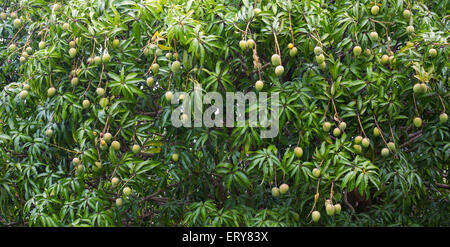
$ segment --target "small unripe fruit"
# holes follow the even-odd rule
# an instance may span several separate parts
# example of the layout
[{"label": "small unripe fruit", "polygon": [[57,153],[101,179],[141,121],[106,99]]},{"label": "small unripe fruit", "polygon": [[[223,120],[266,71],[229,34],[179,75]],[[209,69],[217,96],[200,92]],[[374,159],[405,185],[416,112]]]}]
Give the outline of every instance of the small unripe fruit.
[{"label": "small unripe fruit", "polygon": [[336,137],[340,136],[341,134],[341,130],[339,128],[335,128],[333,131],[333,135]]},{"label": "small unripe fruit", "polygon": [[361,145],[357,144],[356,144],[352,146],[354,147],[352,148],[354,148],[356,153],[358,153],[358,154],[362,152],[362,148]]},{"label": "small unripe fruit", "polygon": [[22,53],[21,55],[25,58],[28,58],[29,54],[25,51],[23,52]]},{"label": "small unripe fruit", "polygon": [[21,24],[21,20],[17,18],[17,19],[14,20],[13,24],[15,28],[19,28]]},{"label": "small unripe fruit", "polygon": [[389,59],[388,60],[390,64],[396,63],[395,62],[396,60],[394,56],[389,56]]},{"label": "small unripe fruit", "polygon": [[176,153],[175,152],[172,156],[172,160],[176,162],[179,160],[179,155]]},{"label": "small unripe fruit", "polygon": [[83,99],[82,105],[84,109],[86,109],[90,107],[90,101],[86,99],[84,101]]},{"label": "small unripe fruit", "polygon": [[155,74],[155,75],[159,73],[159,68],[160,68],[159,64],[155,63],[151,65],[151,69],[153,74]]},{"label": "small unripe fruit", "polygon": [[426,93],[428,89],[428,85],[427,87],[426,83],[421,83],[420,86],[421,90],[420,90],[422,93]]},{"label": "small unripe fruit", "polygon": [[278,65],[275,70],[275,74],[278,76],[281,76],[284,72],[284,67],[282,65]]},{"label": "small unripe fruit", "polygon": [[94,163],[95,167],[93,168],[100,169],[102,168],[102,162],[97,161]]},{"label": "small unripe fruit", "polygon": [[100,56],[95,56],[94,58],[94,62],[97,66],[98,65],[102,62],[102,60]]},{"label": "small unripe fruit", "polygon": [[440,118],[440,123],[446,123],[448,119],[448,115],[446,113],[442,113],[441,115],[440,113],[439,120]]},{"label": "small unripe fruit", "polygon": [[379,61],[383,64],[386,64],[389,60],[389,59],[388,55],[384,54],[381,58],[381,61]]},{"label": "small unripe fruit", "polygon": [[373,135],[376,137],[380,136],[380,131],[378,127],[375,127],[373,130]]},{"label": "small unripe fruit", "polygon": [[45,135],[49,137],[53,136],[53,130],[51,129],[47,129],[45,133]]},{"label": "small unripe fruit", "polygon": [[434,56],[435,58],[437,54],[437,50],[433,48],[432,48],[430,49],[429,50],[429,55],[434,58]]},{"label": "small unripe fruit", "polygon": [[415,29],[414,30],[414,26],[409,26],[406,28],[406,32],[409,34],[410,34],[414,33]]},{"label": "small unripe fruit", "polygon": [[71,58],[72,56],[72,58],[76,56],[77,52],[76,47],[75,49],[76,44],[75,41],[71,41],[70,40],[69,45],[71,48],[69,50],[69,54]]},{"label": "small unripe fruit", "polygon": [[395,151],[395,144],[393,142],[389,142],[388,144],[387,142],[387,145],[389,149],[389,150],[394,151]]},{"label": "small unripe fruit", "polygon": [[168,60],[172,59],[173,56],[172,53],[168,52],[168,54],[167,52],[165,56]]},{"label": "small unripe fruit", "polygon": [[325,69],[326,67],[326,62],[323,62],[319,64],[319,66],[321,69]]},{"label": "small unripe fruit", "polygon": [[121,198],[117,198],[115,202],[117,204],[115,205],[119,207],[122,206],[123,202],[123,199]]},{"label": "small unripe fruit", "polygon": [[123,190],[123,194],[126,196],[127,196],[131,195],[131,191],[132,192],[130,188],[129,187],[125,187]]},{"label": "small unripe fruit", "polygon": [[102,150],[107,150],[105,149],[109,146],[105,143],[107,142],[103,139],[100,139],[100,148],[101,146]]},{"label": "small unripe fruit", "polygon": [[132,152],[136,154],[140,152],[140,148],[141,149],[139,145],[136,144],[132,146]]},{"label": "small unripe fruit", "polygon": [[95,164],[95,168],[100,169],[102,168],[102,163],[98,161],[93,164]]},{"label": "small unripe fruit", "polygon": [[381,150],[381,154],[383,157],[387,157],[389,154],[389,149],[388,148],[384,148]]},{"label": "small unripe fruit", "polygon": [[370,140],[367,138],[363,138],[362,142],[362,146],[365,148],[367,148],[370,144]]},{"label": "small unripe fruit", "polygon": [[325,58],[323,54],[318,54],[320,55],[316,56],[316,60],[318,64],[320,64],[324,62],[325,60]]},{"label": "small unripe fruit", "polygon": [[154,78],[152,77],[148,77],[146,81],[148,87],[149,85],[149,87],[153,86],[154,82]]},{"label": "small unripe fruit", "polygon": [[378,40],[378,33],[374,31],[370,33],[370,37],[372,41],[374,41]]},{"label": "small unripe fruit", "polygon": [[74,86],[75,86],[79,83],[79,79],[77,77],[73,77],[71,81],[71,85]]},{"label": "small unripe fruit", "polygon": [[56,89],[54,87],[50,87],[52,88],[49,88],[47,92],[47,96],[50,97],[54,96],[56,92]]},{"label": "small unripe fruit", "polygon": [[320,218],[320,212],[316,211],[313,211],[312,214],[312,219],[314,222],[318,222]]},{"label": "small unripe fruit", "polygon": [[170,102],[173,96],[173,93],[171,91],[167,91],[165,94],[165,96],[166,100]]},{"label": "small unripe fruit", "polygon": [[104,134],[103,137],[104,140],[109,143],[112,139],[112,134],[108,132]]},{"label": "small unripe fruit", "polygon": [[15,12],[11,12],[10,15],[10,17],[14,19],[15,18],[17,18],[17,13]]},{"label": "small unripe fruit", "polygon": [[258,80],[255,84],[256,91],[257,89],[258,91],[262,90],[262,89],[264,85],[264,83],[260,80]]},{"label": "small unripe fruit", "polygon": [[104,140],[102,140],[100,144],[100,148],[101,150],[105,150],[109,147],[108,146]]},{"label": "small unripe fruit", "polygon": [[322,54],[323,52],[322,48],[318,46],[317,45],[314,49],[314,52],[316,56]]},{"label": "small unripe fruit", "polygon": [[280,194],[280,189],[276,187],[272,188],[272,196],[274,197],[278,197]]},{"label": "small unripe fruit", "polygon": [[21,63],[25,63],[26,59],[24,56],[21,56],[19,60],[20,62]]},{"label": "small unripe fruit", "polygon": [[420,128],[422,125],[422,119],[420,117],[416,117],[413,119],[413,123],[416,128]]},{"label": "small unripe fruit", "polygon": [[323,130],[326,132],[330,131],[331,127],[331,123],[329,122],[324,122],[323,125]]},{"label": "small unripe fruit", "polygon": [[290,49],[289,54],[292,58],[293,57],[297,54],[298,50],[296,47],[292,47],[294,48]]},{"label": "small unripe fruit", "polygon": [[57,2],[56,4],[54,4],[52,8],[54,10],[52,11],[56,11],[55,12],[60,10],[60,6]]},{"label": "small unripe fruit", "polygon": [[84,168],[82,164],[81,164],[77,166],[76,173],[78,174],[82,172]]},{"label": "small unripe fruit", "polygon": [[407,9],[403,11],[403,17],[407,19],[409,19],[411,15],[411,11]]},{"label": "small unripe fruit", "polygon": [[180,71],[181,63],[179,61],[175,61],[172,63],[171,70],[173,73],[178,73],[176,72]]},{"label": "small unripe fruit", "polygon": [[40,43],[39,41],[38,47],[39,45],[39,49],[44,49],[46,44],[46,42],[45,41],[41,41]]},{"label": "small unripe fruit", "polygon": [[249,39],[248,38],[247,43],[248,48],[253,49],[255,45],[255,41],[253,39]]},{"label": "small unripe fruit", "polygon": [[10,52],[11,51],[15,51],[17,48],[15,44],[11,44],[9,47]]},{"label": "small unripe fruit", "polygon": [[315,167],[312,171],[313,176],[317,178],[319,177],[321,172],[320,173],[320,169],[316,168]]},{"label": "small unripe fruit", "polygon": [[354,56],[359,56],[361,54],[362,50],[363,49],[359,46],[355,46],[353,49],[353,52]]},{"label": "small unripe fruit", "polygon": [[366,49],[365,51],[365,55],[370,56],[371,54],[371,50],[370,49]]},{"label": "small unripe fruit", "polygon": [[273,54],[271,58],[271,61],[273,66],[277,66],[281,64],[281,59],[279,55],[277,54]]},{"label": "small unripe fruit", "polygon": [[334,205],[335,211],[336,214],[340,214],[341,210],[341,205],[340,204],[336,204]]},{"label": "small unripe fruit", "polygon": [[346,128],[347,127],[346,122],[343,121],[339,124],[339,127],[343,132]]},{"label": "small unripe fruit", "polygon": [[117,186],[119,182],[119,179],[116,177],[115,177],[111,179],[111,183],[113,187]]},{"label": "small unripe fruit", "polygon": [[332,204],[328,204],[327,206],[326,204],[326,211],[328,216],[333,216],[335,212],[335,209],[333,205]]},{"label": "small unripe fruit", "polygon": [[77,52],[76,48],[70,48],[69,50],[69,54],[71,58],[74,58],[76,56]]},{"label": "small unripe fruit", "polygon": [[102,96],[105,94],[105,90],[102,88],[97,88],[96,90],[96,94],[101,97]]},{"label": "small unripe fruit", "polygon": [[290,187],[286,184],[282,184],[279,189],[280,193],[280,194],[284,194],[288,192],[289,188]]},{"label": "small unripe fruit", "polygon": [[413,92],[417,94],[422,93],[422,92],[421,84],[420,83],[416,83],[413,87]]},{"label": "small unripe fruit", "polygon": [[363,138],[362,136],[356,136],[354,141],[355,141],[356,144],[360,144],[362,142]]},{"label": "small unripe fruit", "polygon": [[114,141],[111,143],[111,147],[116,151],[118,151],[119,150],[121,145],[120,144],[118,141]]},{"label": "small unripe fruit", "polygon": [[102,62],[105,63],[109,62],[110,61],[110,57],[109,53],[105,53],[102,57]]},{"label": "small unripe fruit", "polygon": [[148,57],[150,55],[150,51],[146,46],[146,49],[145,47],[143,51],[144,55],[144,56]]},{"label": "small unripe fruit", "polygon": [[120,44],[120,41],[118,39],[114,39],[112,44],[113,48],[117,48]]},{"label": "small unripe fruit", "polygon": [[297,158],[298,156],[298,158],[302,157],[303,153],[303,149],[300,147],[295,147],[294,152]]},{"label": "small unripe fruit", "polygon": [[24,91],[21,91],[19,95],[21,99],[25,99],[28,95],[28,91],[26,90],[22,90]]},{"label": "small unripe fruit", "polygon": [[74,158],[73,158],[72,162],[74,162],[72,163],[76,165],[80,164],[80,159],[76,157]]},{"label": "small unripe fruit", "polygon": [[7,18],[7,14],[3,12],[0,14],[2,20],[6,20]]},{"label": "small unripe fruit", "polygon": [[62,27],[63,27],[64,30],[68,30],[70,28],[70,24],[68,23],[64,23]]},{"label": "small unripe fruit", "polygon": [[31,54],[33,51],[32,47],[27,47],[26,50],[27,54]]},{"label": "small unripe fruit", "polygon": [[373,15],[377,15],[379,12],[379,7],[376,5],[374,5],[371,9],[372,16]]},{"label": "small unripe fruit", "polygon": [[25,90],[29,90],[30,89],[30,85],[26,83],[23,83],[23,89]]},{"label": "small unripe fruit", "polygon": [[240,48],[243,50],[247,49],[248,44],[247,43],[245,40],[241,40],[239,43]]},{"label": "small unripe fruit", "polygon": [[260,12],[261,14],[261,9],[257,8],[255,8],[254,11],[255,16],[259,15]]}]

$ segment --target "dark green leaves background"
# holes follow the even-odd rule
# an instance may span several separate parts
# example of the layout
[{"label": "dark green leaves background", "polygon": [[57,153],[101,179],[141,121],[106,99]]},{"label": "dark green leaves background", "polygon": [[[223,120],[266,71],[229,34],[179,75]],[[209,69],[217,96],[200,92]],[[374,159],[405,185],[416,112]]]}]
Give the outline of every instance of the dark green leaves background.
[{"label": "dark green leaves background", "polygon": [[[439,115],[450,108],[448,76],[449,36],[448,1],[377,0],[380,10],[376,17],[369,12],[375,1],[361,0],[325,1],[321,0],[282,1],[278,0],[246,1],[205,0],[89,1],[85,0],[57,1],[62,7],[58,12],[52,11],[53,1],[33,0],[12,1],[1,0],[0,10],[8,16],[0,24],[0,226],[217,226],[449,226],[449,123],[439,123]],[[244,34],[255,40],[265,92],[278,92],[280,96],[280,134],[274,139],[260,139],[259,128],[174,128],[169,121],[175,105],[170,105],[164,97],[166,90],[191,92],[196,84],[207,92],[255,92],[254,83],[261,78],[253,63],[253,50],[240,50],[239,43]],[[371,199],[370,206],[360,211],[354,203],[345,201],[345,193],[353,190]],[[107,130],[122,144],[120,150],[99,148],[100,134]],[[285,73],[277,78],[270,63],[271,56],[276,53],[277,40]],[[330,196],[332,188],[334,203],[340,203],[343,209],[340,215],[326,216],[324,203]],[[358,154],[354,148],[354,136],[364,135],[361,125],[370,140],[370,146]],[[317,45],[323,48],[327,66],[322,70],[315,61],[314,49]],[[313,207],[316,190],[320,195],[315,208],[323,215],[318,223],[312,223],[309,214]],[[282,183],[289,184],[289,192],[277,198],[272,197],[271,188]],[[87,64],[88,57],[101,56],[107,51],[111,61],[100,65]],[[100,86],[105,89],[110,104],[103,108],[95,91]],[[413,85],[423,81],[430,87],[425,94],[413,94]],[[397,146],[386,159],[379,154],[386,145],[383,139]],[[403,10],[412,9],[413,35],[405,32],[411,20],[403,18]],[[348,126],[339,137],[333,137],[332,131],[341,120]],[[23,64],[18,59],[28,45],[34,49]],[[170,70],[177,52],[182,71],[175,73]],[[21,27],[14,27],[10,14],[14,10],[22,21]],[[28,97],[24,100],[19,97],[24,82],[30,86]],[[75,58],[69,56],[69,42],[77,39]],[[379,61],[392,50],[395,59],[385,65]],[[78,173],[72,160],[75,156],[80,158],[84,170]],[[299,53],[293,57],[289,56],[288,44],[293,42]],[[76,87],[70,85],[74,67],[80,81]],[[421,128],[413,127],[412,119],[419,116],[424,120]],[[293,150],[298,145],[305,151],[301,158],[295,157]],[[155,60],[161,67],[155,76],[149,68]],[[332,123],[332,130],[326,133],[321,127],[325,120]],[[351,50],[357,45],[362,47],[362,54],[356,58]],[[312,175],[312,168],[321,168],[320,181]],[[383,137],[375,137],[372,130],[379,124]],[[47,91],[52,85],[57,89],[54,97],[47,97]],[[110,181],[113,175],[120,179],[119,186],[113,187]],[[133,190],[130,196],[124,196],[122,190],[126,185]],[[154,86],[148,86],[145,81],[150,74],[155,80]],[[375,30],[380,38],[373,42],[368,35]],[[135,143],[142,147],[137,155],[130,150]],[[92,105],[84,110],[81,102],[87,98]],[[431,57],[428,52],[431,47],[437,50],[437,57]],[[111,45],[114,39],[121,40],[117,49]],[[8,49],[11,42],[17,46],[16,53]],[[116,206],[115,200],[123,197],[123,206]],[[45,136],[46,129],[53,129],[53,137]],[[177,163],[171,159],[174,153],[180,154]],[[42,41],[47,43],[42,50],[37,45]],[[263,10],[255,17],[254,7]],[[70,25],[68,31],[63,28],[64,22]],[[95,165],[100,160],[102,168]]]}]

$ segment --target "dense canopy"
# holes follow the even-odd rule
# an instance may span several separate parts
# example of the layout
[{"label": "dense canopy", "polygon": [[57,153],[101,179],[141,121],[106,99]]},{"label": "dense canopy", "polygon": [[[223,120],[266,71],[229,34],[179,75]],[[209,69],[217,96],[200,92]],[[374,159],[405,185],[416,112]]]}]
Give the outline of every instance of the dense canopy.
[{"label": "dense canopy", "polygon": [[[54,0],[1,0],[0,8],[0,226],[416,226],[450,226],[449,178],[450,134],[448,118],[449,100],[449,25],[447,0],[342,0],[336,1],[316,0],[282,1],[278,0],[238,1],[216,0]],[[174,127],[170,116],[178,105],[169,102],[175,92],[192,92],[196,86],[205,92],[263,92],[279,94],[279,134],[273,138],[261,138],[259,127]]]}]

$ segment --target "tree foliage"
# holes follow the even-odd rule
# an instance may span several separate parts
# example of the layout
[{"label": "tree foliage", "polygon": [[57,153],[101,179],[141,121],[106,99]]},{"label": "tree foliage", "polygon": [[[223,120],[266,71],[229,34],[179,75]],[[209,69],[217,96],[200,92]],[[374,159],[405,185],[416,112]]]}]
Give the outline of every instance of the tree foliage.
[{"label": "tree foliage", "polygon": [[[449,103],[448,41],[449,37],[448,1],[378,0],[227,1],[223,0],[123,0],[87,1],[1,0],[0,28],[0,225],[51,226],[310,226],[409,226],[414,225],[437,226],[449,225],[449,124],[445,118]],[[192,92],[196,85],[208,92],[257,92],[254,83],[259,80],[264,81],[261,91],[280,94],[279,136],[268,139],[261,138],[257,127],[176,128],[172,126],[170,115],[176,106],[167,101],[165,92]],[[279,54],[284,71],[278,76],[272,63],[272,54]],[[327,202],[342,207],[342,212],[327,216]],[[273,187],[289,186],[287,193],[273,197]],[[319,222],[312,222],[311,211],[321,212]],[[367,148],[359,144],[360,136],[370,143]],[[302,155],[295,155],[294,150],[297,146],[302,148]],[[180,70],[174,69],[176,61],[180,62]]]}]

